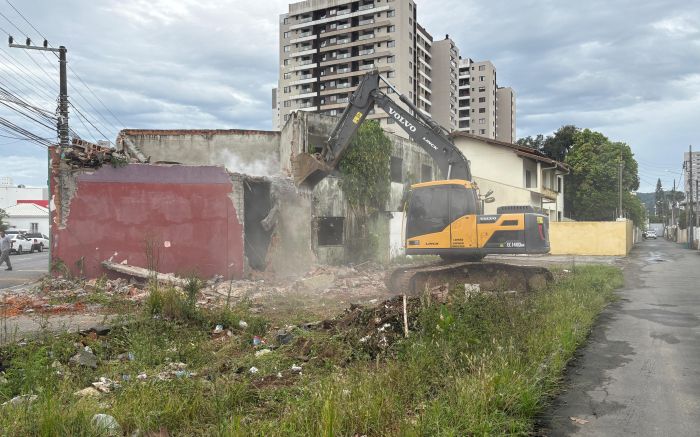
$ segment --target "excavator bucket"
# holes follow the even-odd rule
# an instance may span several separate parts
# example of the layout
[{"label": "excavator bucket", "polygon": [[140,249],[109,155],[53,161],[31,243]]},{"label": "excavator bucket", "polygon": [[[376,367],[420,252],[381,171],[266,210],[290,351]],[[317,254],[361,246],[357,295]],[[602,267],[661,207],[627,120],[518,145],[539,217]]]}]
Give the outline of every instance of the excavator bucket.
[{"label": "excavator bucket", "polygon": [[321,161],[314,155],[306,153],[302,153],[295,156],[292,160],[292,168],[294,180],[296,185],[307,189],[312,189],[329,174],[333,171],[333,169]]}]

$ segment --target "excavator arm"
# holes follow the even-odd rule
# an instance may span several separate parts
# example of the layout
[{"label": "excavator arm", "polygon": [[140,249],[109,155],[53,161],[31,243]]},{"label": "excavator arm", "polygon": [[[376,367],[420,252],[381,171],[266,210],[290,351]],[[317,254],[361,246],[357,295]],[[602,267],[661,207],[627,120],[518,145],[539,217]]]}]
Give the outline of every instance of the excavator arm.
[{"label": "excavator arm", "polygon": [[[468,160],[444,133],[442,128],[430,118],[424,115],[403,95],[399,94],[400,101],[413,111],[413,115],[380,90],[380,80],[385,80],[374,70],[365,76],[351,98],[329,138],[320,155],[315,156],[304,154],[297,157],[295,161],[295,178],[298,185],[312,187],[334,170],[351,144],[353,137],[372,109],[376,106],[381,108],[407,133],[409,137],[432,157],[445,179],[456,179],[471,180],[471,174]],[[392,85],[385,81],[390,88],[397,91]]]}]

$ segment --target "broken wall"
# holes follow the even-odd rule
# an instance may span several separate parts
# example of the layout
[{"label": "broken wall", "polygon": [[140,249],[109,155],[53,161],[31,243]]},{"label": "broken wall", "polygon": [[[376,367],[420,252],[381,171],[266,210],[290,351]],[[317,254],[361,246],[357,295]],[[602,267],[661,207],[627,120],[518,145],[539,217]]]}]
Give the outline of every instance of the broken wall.
[{"label": "broken wall", "polygon": [[[392,238],[392,220],[402,222],[402,201],[408,187],[414,183],[441,178],[439,170],[430,156],[414,142],[394,134],[385,132],[392,143],[392,158],[401,169],[391,183],[390,196],[384,210],[392,213],[393,218],[385,214],[374,218],[371,231],[377,236],[380,246],[379,259],[388,259],[398,252],[395,246],[403,244],[400,231],[396,232],[395,225]],[[345,262],[345,242],[354,237],[350,231],[347,205],[339,185],[339,179],[335,176],[329,176],[320,182],[313,190],[313,246],[319,261],[324,264],[339,264]],[[297,153],[311,153],[318,152],[330,135],[339,118],[315,113],[298,112],[292,114],[282,130],[280,142],[280,154],[283,173],[291,174],[291,160]],[[331,228],[325,224],[332,220],[343,223],[342,244],[335,238],[324,239],[324,232],[338,231],[338,228]]]},{"label": "broken wall", "polygon": [[111,258],[113,262],[143,267],[156,266],[159,271],[184,275],[195,274],[207,278],[217,275],[239,278],[244,274],[243,226],[235,206],[236,198],[242,195],[223,167],[131,164],[118,168],[106,166],[96,169],[74,169],[59,161],[54,150],[52,157],[51,197],[52,207],[52,223],[51,260],[54,267],[62,266],[73,274],[95,277],[110,273],[101,266],[101,262]]},{"label": "broken wall", "polygon": [[151,157],[150,162],[176,162],[191,165],[223,165],[230,171],[255,176],[270,176],[278,174],[280,169],[280,132],[249,130],[127,130],[120,131],[118,142],[129,141],[129,147],[135,146],[147,157]]}]

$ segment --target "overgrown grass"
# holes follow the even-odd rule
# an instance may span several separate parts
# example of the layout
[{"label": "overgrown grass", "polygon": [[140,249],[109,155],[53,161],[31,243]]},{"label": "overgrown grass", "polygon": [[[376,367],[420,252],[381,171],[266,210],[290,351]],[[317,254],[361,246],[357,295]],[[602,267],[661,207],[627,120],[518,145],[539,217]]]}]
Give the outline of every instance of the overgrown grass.
[{"label": "overgrown grass", "polygon": [[[0,385],[0,403],[19,394],[38,394],[36,402],[16,407],[0,407],[0,429],[4,435],[96,435],[89,421],[96,412],[114,415],[125,432],[167,430],[173,435],[353,436],[358,435],[455,435],[527,434],[532,431],[533,419],[556,389],[567,361],[585,339],[596,316],[613,296],[613,290],[622,284],[620,271],[612,267],[584,266],[569,274],[559,272],[555,286],[526,296],[482,295],[468,299],[455,299],[450,305],[426,305],[420,313],[418,327],[408,339],[395,344],[388,354],[371,360],[342,335],[296,329],[294,341],[258,358],[251,344],[252,336],[264,334],[268,327],[243,306],[214,313],[192,310],[186,294],[172,289],[159,290],[143,309],[146,316],[133,319],[103,339],[87,341],[101,361],[97,370],[72,368],[64,364],[75,351],[75,337],[65,335],[24,346],[14,345],[1,351],[7,383]],[[79,399],[72,394],[101,376],[121,381],[121,388],[98,399]],[[151,376],[174,362],[182,362],[199,375],[160,381]],[[223,324],[234,332],[227,340],[212,340],[209,333],[213,324]],[[289,371],[291,365],[305,362],[301,376]],[[134,361],[118,361],[118,354],[132,352]],[[150,375],[146,381],[137,381],[135,376],[142,371]],[[237,327],[241,319],[250,324],[246,330]],[[58,373],[53,362],[63,363]],[[253,365],[259,373],[248,372]],[[267,332],[270,341],[275,331]]]}]

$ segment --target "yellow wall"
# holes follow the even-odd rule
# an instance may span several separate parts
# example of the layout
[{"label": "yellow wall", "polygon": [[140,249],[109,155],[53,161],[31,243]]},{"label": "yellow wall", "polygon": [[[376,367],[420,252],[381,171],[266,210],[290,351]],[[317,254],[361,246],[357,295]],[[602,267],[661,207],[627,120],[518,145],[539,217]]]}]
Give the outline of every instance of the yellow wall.
[{"label": "yellow wall", "polygon": [[551,255],[593,255],[616,256],[626,256],[634,245],[633,236],[633,225],[631,221],[621,221],[617,222],[550,222],[550,235]]}]

